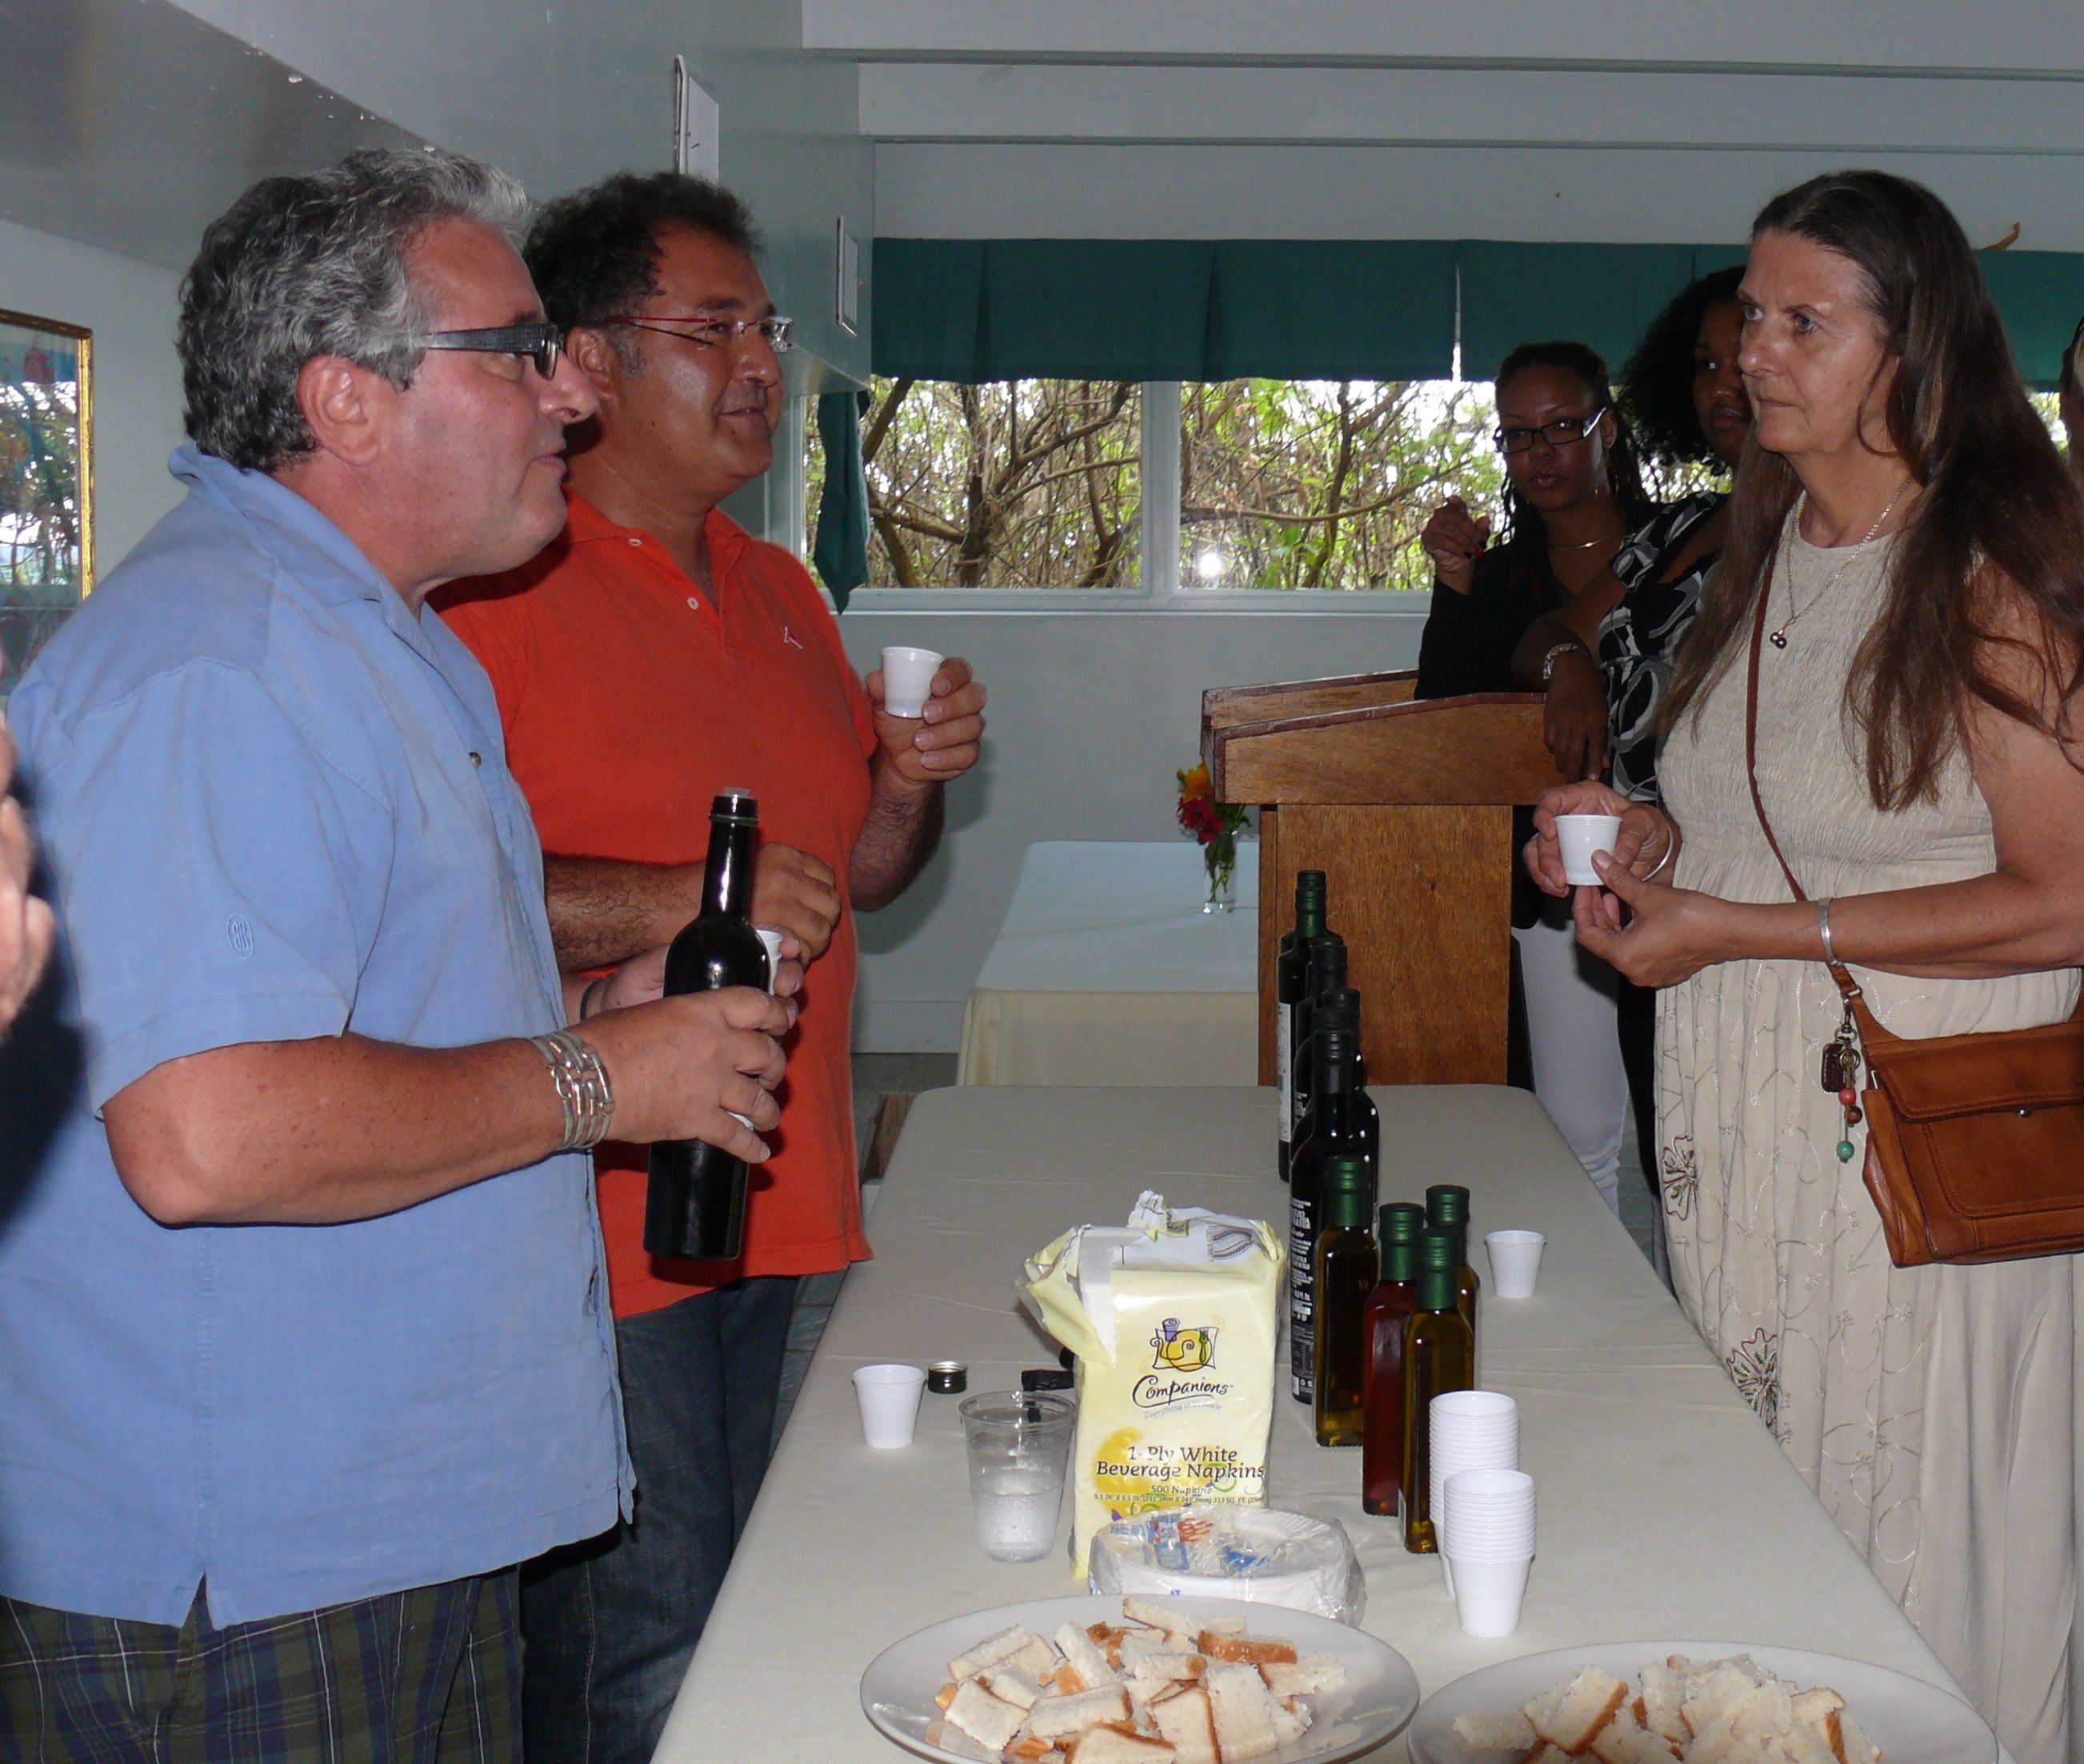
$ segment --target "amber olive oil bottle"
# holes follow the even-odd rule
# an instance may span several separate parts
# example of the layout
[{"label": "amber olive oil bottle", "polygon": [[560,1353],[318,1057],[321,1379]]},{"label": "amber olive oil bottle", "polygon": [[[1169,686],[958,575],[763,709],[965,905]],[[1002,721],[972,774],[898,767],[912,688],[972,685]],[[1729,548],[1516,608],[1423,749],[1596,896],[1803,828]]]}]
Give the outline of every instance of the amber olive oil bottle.
[{"label": "amber olive oil bottle", "polygon": [[1315,1249],[1315,1322],[1313,1399],[1315,1441],[1323,1447],[1360,1446],[1363,1443],[1366,1390],[1365,1311],[1378,1278],[1378,1254],[1368,1224],[1374,1180],[1367,1158],[1343,1153],[1328,1159],[1324,1167],[1324,1225]]},{"label": "amber olive oil bottle", "polygon": [[1414,1553],[1435,1553],[1438,1545],[1430,1510],[1430,1414],[1431,1401],[1439,1394],[1474,1388],[1474,1338],[1459,1308],[1457,1290],[1461,1250],[1452,1231],[1429,1230],[1420,1236],[1417,1308],[1407,1325],[1404,1351],[1404,1445],[1400,1492],[1405,1547]]},{"label": "amber olive oil bottle", "polygon": [[1430,1186],[1425,1193],[1428,1228],[1453,1229],[1458,1232],[1457,1304],[1471,1334],[1473,1364],[1480,1335],[1479,1307],[1480,1283],[1468,1260],[1468,1236],[1470,1217],[1470,1190],[1463,1185],[1443,1184]]}]

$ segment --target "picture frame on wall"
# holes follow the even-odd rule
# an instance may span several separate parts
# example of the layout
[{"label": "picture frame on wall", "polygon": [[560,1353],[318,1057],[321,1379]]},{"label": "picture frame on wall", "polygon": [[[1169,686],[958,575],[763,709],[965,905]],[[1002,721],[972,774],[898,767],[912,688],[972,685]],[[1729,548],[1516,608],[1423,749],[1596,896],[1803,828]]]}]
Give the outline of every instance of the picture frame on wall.
[{"label": "picture frame on wall", "polygon": [[93,586],[92,337],[90,329],[50,319],[0,308],[0,649],[4,649],[4,668],[0,668],[0,701],[11,692],[24,668]]}]

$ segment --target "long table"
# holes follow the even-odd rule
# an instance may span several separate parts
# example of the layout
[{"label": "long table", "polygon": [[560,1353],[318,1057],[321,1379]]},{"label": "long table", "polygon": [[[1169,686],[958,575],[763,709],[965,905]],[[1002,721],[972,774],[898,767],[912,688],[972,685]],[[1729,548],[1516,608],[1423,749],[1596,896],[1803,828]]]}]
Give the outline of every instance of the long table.
[{"label": "long table", "polygon": [[1205,878],[1201,848],[1184,838],[1167,842],[1043,842],[1028,846],[1004,922],[966,1003],[957,1081],[961,1083],[1072,1085],[1251,1084],[1256,1083],[1258,897],[1256,846],[1244,846],[1238,868],[1238,905],[1228,914],[1205,914]]},{"label": "long table", "polygon": [[[871,1225],[878,1257],[850,1273],[657,1753],[655,1764],[736,1764],[750,1758],[893,1764],[904,1755],[869,1727],[858,1705],[858,1675],[882,1647],[922,1626],[972,1609],[1072,1591],[1061,1549],[1039,1564],[994,1564],[973,1543],[956,1398],[928,1396],[911,1448],[878,1452],[862,1444],[849,1374],[873,1361],[967,1360],[971,1392],[1013,1388],[1023,1368],[1051,1363],[1054,1351],[1019,1308],[1013,1285],[1023,1258],[1074,1223],[1121,1221],[1140,1189],[1250,1216],[1283,1217],[1286,1193],[1273,1173],[1274,1093],[1261,1089],[1063,1090],[1008,1087],[930,1092],[912,1109]],[[1480,1316],[1481,1380],[1520,1401],[1523,1465],[1538,1482],[1540,1550],[1517,1635],[1486,1642],[1459,1631],[1436,1562],[1404,1553],[1393,1524],[1361,1512],[1358,1452],[1316,1448],[1302,1406],[1279,1398],[1269,1462],[1271,1503],[1341,1521],[1358,1546],[1369,1588],[1363,1626],[1409,1657],[1427,1693],[1465,1672],[1519,1654],[1605,1639],[1731,1639],[1850,1654],[1955,1690],[1944,1670],[1843,1537],[1653,1274],[1531,1095],[1501,1087],[1380,1088],[1384,1199],[1421,1198],[1428,1182],[1458,1180],[1472,1187],[1475,1228],[1534,1228],[1548,1238],[1538,1294],[1528,1301],[1486,1300]],[[1370,1754],[1379,1764],[1405,1760],[1401,1739]]]}]

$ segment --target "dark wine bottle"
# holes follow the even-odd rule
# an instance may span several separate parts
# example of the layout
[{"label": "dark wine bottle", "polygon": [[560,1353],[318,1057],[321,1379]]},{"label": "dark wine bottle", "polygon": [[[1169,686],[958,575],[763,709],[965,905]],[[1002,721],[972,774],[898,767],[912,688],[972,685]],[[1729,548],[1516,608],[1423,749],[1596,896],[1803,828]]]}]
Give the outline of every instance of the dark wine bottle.
[{"label": "dark wine bottle", "polygon": [[1367,1100],[1349,1090],[1354,1073],[1347,1031],[1328,1026],[1312,1035],[1313,1082],[1317,1092],[1307,1122],[1307,1130],[1292,1160],[1290,1189],[1290,1336],[1291,1352],[1291,1394],[1300,1402],[1314,1401],[1315,1355],[1314,1257],[1320,1226],[1325,1170],[1332,1159],[1345,1153],[1367,1160],[1370,1192],[1379,1180],[1368,1151],[1365,1122],[1358,1106]]},{"label": "dark wine bottle", "polygon": [[[675,938],[667,952],[663,990],[670,996],[741,986],[767,990],[772,981],[767,951],[751,923],[757,819],[757,802],[744,791],[726,791],[714,796],[700,914]],[[644,1244],[650,1254],[710,1261],[734,1261],[741,1255],[748,1181],[745,1162],[704,1141],[680,1140],[654,1143],[650,1151]]]},{"label": "dark wine bottle", "polygon": [[[1363,1150],[1368,1160],[1371,1177],[1379,1180],[1379,1111],[1366,1093],[1367,1075],[1361,1042],[1362,999],[1359,991],[1346,987],[1318,998],[1310,1020],[1312,1035],[1327,1028],[1337,1028],[1347,1035],[1349,1071],[1345,1088],[1359,1121]],[[1297,1143],[1291,1149],[1291,1161],[1314,1123],[1307,1120],[1298,1126]],[[1371,1190],[1367,1208],[1371,1217],[1379,1204],[1379,1192]]]},{"label": "dark wine bottle", "polygon": [[1293,1131],[1295,1122],[1294,1078],[1296,1053],[1294,1011],[1303,998],[1307,944],[1325,933],[1325,873],[1320,871],[1302,871],[1297,875],[1295,925],[1281,940],[1277,956],[1277,1066],[1278,1089],[1278,1173],[1282,1182],[1289,1180]]},{"label": "dark wine bottle", "polygon": [[1303,946],[1304,991],[1292,1015],[1290,1172],[1310,1109],[1314,1063],[1309,1045],[1319,1000],[1346,989],[1347,948],[1343,937],[1328,931]]}]

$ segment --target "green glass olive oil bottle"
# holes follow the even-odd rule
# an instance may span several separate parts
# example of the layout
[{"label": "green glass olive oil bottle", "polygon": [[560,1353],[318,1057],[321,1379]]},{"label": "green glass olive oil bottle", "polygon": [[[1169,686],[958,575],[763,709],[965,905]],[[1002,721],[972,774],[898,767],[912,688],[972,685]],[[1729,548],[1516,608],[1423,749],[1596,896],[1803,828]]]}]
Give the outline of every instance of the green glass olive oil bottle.
[{"label": "green glass olive oil bottle", "polygon": [[1407,1324],[1404,1352],[1404,1446],[1400,1493],[1405,1547],[1414,1553],[1435,1553],[1438,1546],[1430,1511],[1430,1409],[1435,1395],[1474,1388],[1474,1337],[1459,1309],[1457,1289],[1461,1249],[1451,1231],[1428,1230],[1420,1236],[1417,1309]]},{"label": "green glass olive oil bottle", "polygon": [[1406,1325],[1416,1308],[1417,1239],[1425,1222],[1422,1208],[1409,1203],[1391,1203],[1380,1208],[1378,1223],[1379,1282],[1369,1300],[1364,1318],[1366,1404],[1362,1477],[1362,1510],[1375,1516],[1393,1516],[1398,1512],[1403,1451],[1403,1357]]},{"label": "green glass olive oil bottle", "polygon": [[1480,1283],[1468,1259],[1468,1236],[1470,1215],[1470,1190],[1463,1185],[1440,1184],[1430,1186],[1425,1193],[1428,1228],[1452,1228],[1459,1233],[1457,1277],[1458,1307],[1470,1330],[1473,1357],[1480,1334],[1479,1307]]},{"label": "green glass olive oil bottle", "polygon": [[1319,1447],[1360,1446],[1363,1443],[1366,1393],[1365,1310],[1378,1277],[1378,1252],[1368,1225],[1374,1177],[1365,1156],[1343,1153],[1328,1159],[1324,1168],[1324,1225],[1315,1249],[1315,1325],[1313,1401],[1315,1438]]}]

